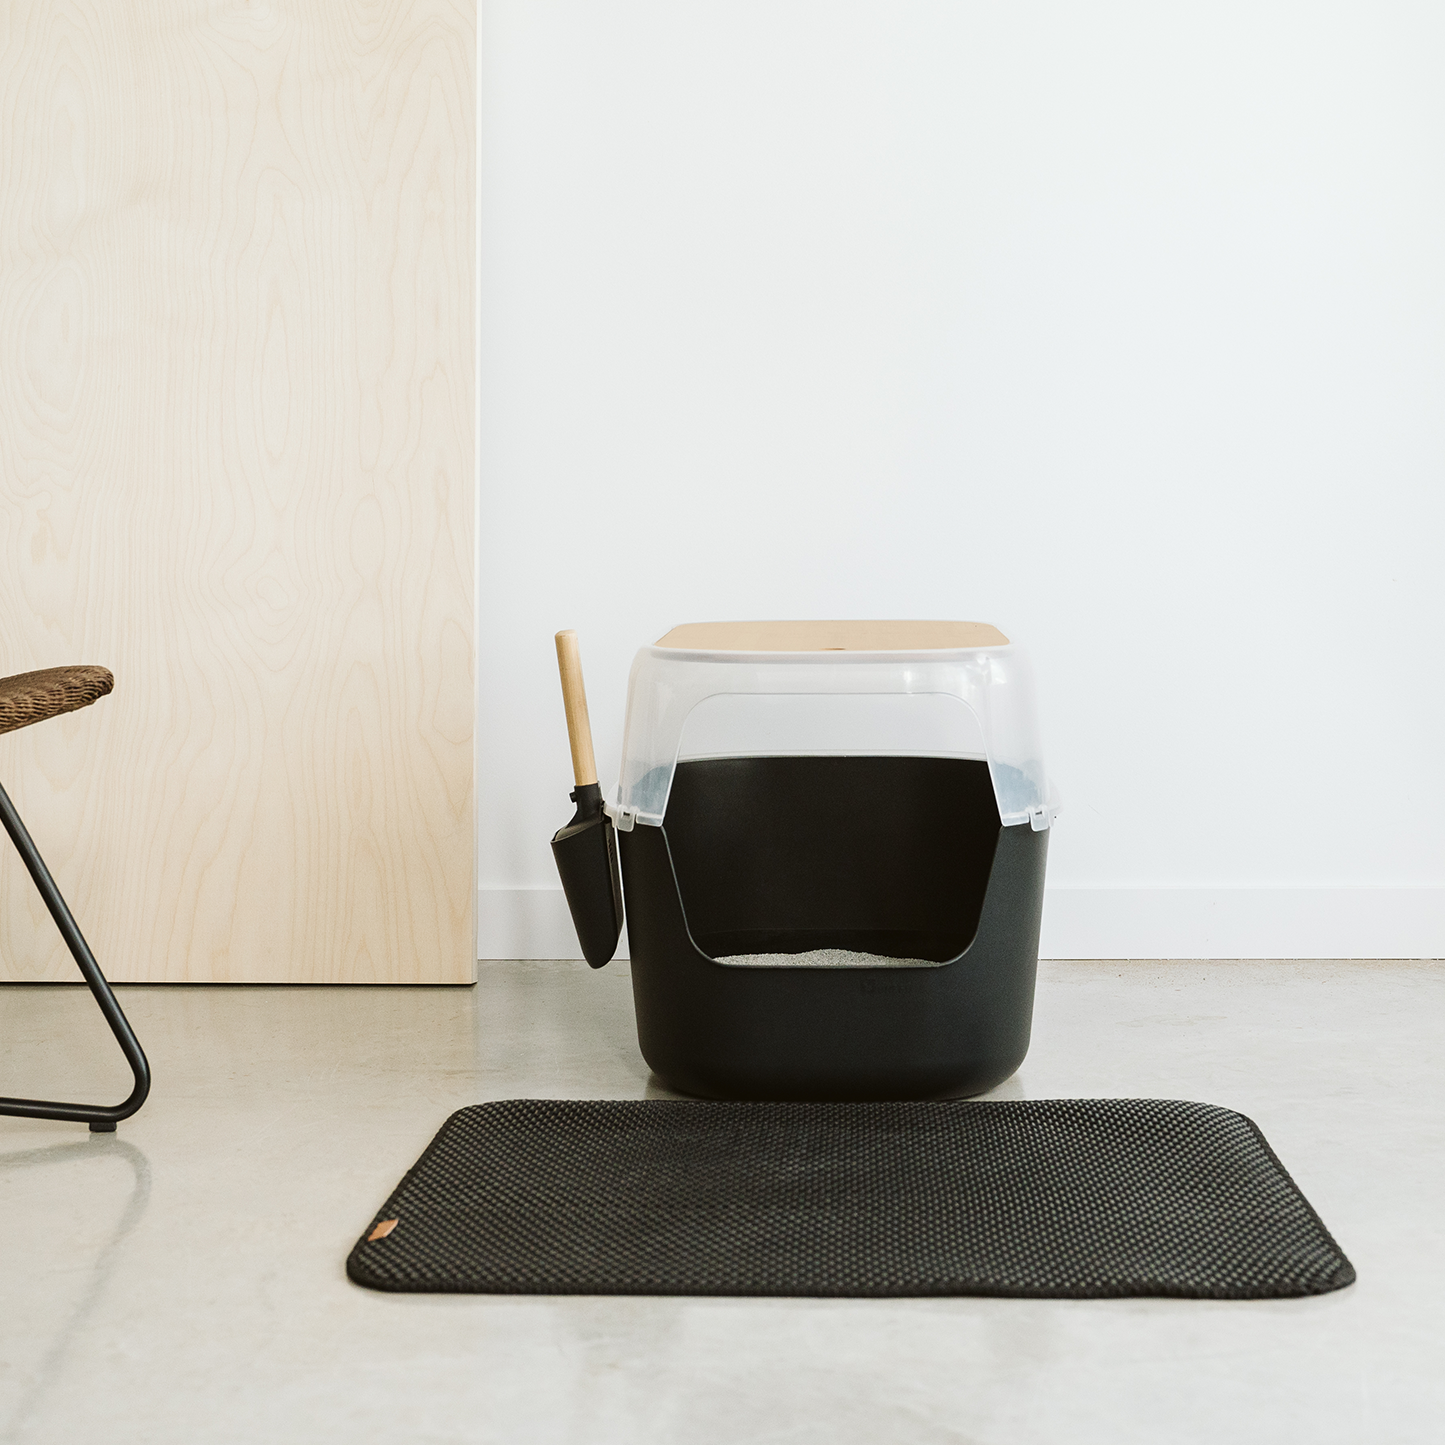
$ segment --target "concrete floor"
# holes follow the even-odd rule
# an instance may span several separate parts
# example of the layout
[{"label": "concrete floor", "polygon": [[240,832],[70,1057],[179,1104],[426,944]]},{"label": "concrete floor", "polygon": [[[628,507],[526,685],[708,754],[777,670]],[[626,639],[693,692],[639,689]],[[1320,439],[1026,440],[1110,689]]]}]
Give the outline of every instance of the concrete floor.
[{"label": "concrete floor", "polygon": [[[348,1284],[342,1263],[357,1234],[451,1110],[480,1099],[517,1096],[636,1097],[659,1093],[635,1048],[626,964],[595,973],[576,963],[484,963],[476,990],[132,987],[118,990],[154,1065],[152,1101],[112,1137],[37,1121],[0,1120],[0,1440],[213,1445],[223,1442],[681,1442],[1069,1442],[1439,1442],[1445,1434],[1445,968],[1428,964],[1278,963],[1060,963],[1042,967],[1033,1052],[997,1097],[1167,1096],[1227,1104],[1254,1117],[1360,1272],[1357,1286],[1324,1298],[1273,1303],[757,1300],[381,1296]],[[85,992],[70,988],[0,987],[1,1092],[119,1099],[129,1081]]]}]

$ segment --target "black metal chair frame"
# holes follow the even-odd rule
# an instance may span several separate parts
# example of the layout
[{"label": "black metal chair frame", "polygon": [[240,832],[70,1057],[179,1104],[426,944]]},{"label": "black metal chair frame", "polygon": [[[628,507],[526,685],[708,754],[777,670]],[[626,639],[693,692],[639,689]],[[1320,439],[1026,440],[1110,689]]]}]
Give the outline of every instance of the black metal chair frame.
[{"label": "black metal chair frame", "polygon": [[113,1132],[118,1122],[134,1114],[146,1100],[151,1082],[148,1061],[132,1029],[48,869],[7,793],[0,785],[0,820],[24,863],[129,1064],[134,1078],[134,1088],[127,1099],[115,1107],[40,1100],[0,1097],[0,1115],[42,1118],[88,1123],[92,1132]]}]

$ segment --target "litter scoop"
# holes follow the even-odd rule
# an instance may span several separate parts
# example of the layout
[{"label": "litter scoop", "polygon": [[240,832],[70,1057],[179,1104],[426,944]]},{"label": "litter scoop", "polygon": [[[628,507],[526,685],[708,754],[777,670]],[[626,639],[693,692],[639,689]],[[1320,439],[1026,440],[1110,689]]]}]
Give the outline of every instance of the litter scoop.
[{"label": "litter scoop", "polygon": [[569,794],[577,809],[570,823],[554,835],[552,848],[580,945],[590,967],[601,968],[614,956],[623,923],[623,905],[616,836],[610,818],[603,812],[601,791],[598,782],[576,631],[559,631],[555,638],[576,788]]}]

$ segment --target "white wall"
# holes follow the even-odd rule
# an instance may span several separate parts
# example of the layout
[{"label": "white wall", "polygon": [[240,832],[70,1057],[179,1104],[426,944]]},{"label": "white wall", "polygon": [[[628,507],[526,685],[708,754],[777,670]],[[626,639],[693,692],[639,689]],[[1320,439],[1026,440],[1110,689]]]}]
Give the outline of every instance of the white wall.
[{"label": "white wall", "polygon": [[1051,846],[1046,956],[1445,955],[1445,766],[1442,762],[1445,503],[1445,11],[1433,6],[871,3],[552,3],[488,0],[481,60],[481,955],[574,955],[547,843],[568,814],[568,757],[550,637],[562,625],[580,629],[604,784],[614,780],[630,655],[675,622],[730,617],[957,617],[994,621],[1035,655],[1049,763],[1066,803]]}]

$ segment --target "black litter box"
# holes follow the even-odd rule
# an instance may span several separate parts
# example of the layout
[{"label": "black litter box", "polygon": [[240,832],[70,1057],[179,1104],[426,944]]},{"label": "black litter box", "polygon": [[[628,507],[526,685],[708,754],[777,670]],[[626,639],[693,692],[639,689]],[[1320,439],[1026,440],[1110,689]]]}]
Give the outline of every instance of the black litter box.
[{"label": "black litter box", "polygon": [[[649,1066],[669,1088],[704,1097],[754,1099],[903,1099],[980,1094],[1014,1073],[1029,1044],[1051,806],[1037,743],[1028,661],[995,628],[969,623],[702,623],[675,629],[634,663],[618,801],[607,806],[579,765],[578,818],[553,843],[588,961],[600,967],[615,949],[625,898],[639,1044]],[[574,741],[586,721],[578,672],[568,701]]]}]

